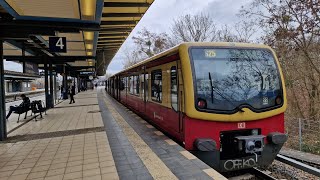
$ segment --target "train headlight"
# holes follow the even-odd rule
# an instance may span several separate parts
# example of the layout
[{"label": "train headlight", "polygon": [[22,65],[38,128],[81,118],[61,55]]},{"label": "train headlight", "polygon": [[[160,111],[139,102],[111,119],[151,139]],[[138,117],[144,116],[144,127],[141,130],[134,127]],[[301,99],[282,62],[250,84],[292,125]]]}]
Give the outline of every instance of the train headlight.
[{"label": "train headlight", "polygon": [[275,100],[276,105],[280,105],[282,103],[282,99],[281,96],[277,96]]},{"label": "train headlight", "polygon": [[199,99],[197,103],[197,106],[200,108],[206,108],[206,101],[202,99]]},{"label": "train headlight", "polygon": [[258,135],[259,132],[258,129],[253,129],[251,132],[252,135]]}]

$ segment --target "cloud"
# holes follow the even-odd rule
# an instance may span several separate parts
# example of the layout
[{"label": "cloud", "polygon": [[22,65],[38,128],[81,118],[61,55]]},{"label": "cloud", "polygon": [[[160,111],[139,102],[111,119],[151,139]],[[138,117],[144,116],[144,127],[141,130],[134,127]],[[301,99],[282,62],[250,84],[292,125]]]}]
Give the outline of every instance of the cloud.
[{"label": "cloud", "polygon": [[227,24],[232,24],[239,21],[241,19],[237,15],[241,9],[241,6],[244,6],[251,2],[247,0],[236,0],[238,1],[230,0],[215,0],[217,1],[210,2],[206,8],[205,7],[204,12],[208,13],[213,19],[216,23],[220,25]]},{"label": "cloud", "polygon": [[120,71],[123,67],[124,56],[123,55],[123,49],[127,47],[132,49],[135,46],[132,39],[133,36],[144,27],[145,27],[153,32],[158,32],[156,33],[165,32],[170,33],[170,28],[173,23],[174,19],[186,14],[207,13],[211,16],[218,25],[227,24],[233,24],[239,20],[237,14],[242,6],[251,1],[245,0],[200,0],[202,1],[196,0],[169,0],[156,0],[148,10],[129,36],[111,62],[106,71],[110,73],[115,73]]}]

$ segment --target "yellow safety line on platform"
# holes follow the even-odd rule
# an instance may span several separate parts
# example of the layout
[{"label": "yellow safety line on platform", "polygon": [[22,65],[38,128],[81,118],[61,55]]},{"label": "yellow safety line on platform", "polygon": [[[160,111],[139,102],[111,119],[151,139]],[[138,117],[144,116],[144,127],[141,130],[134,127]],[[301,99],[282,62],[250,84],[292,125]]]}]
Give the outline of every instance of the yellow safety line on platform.
[{"label": "yellow safety line on platform", "polygon": [[132,146],[135,150],[138,155],[139,156],[151,175],[154,179],[178,179],[171,171],[163,162],[141,138],[131,127],[123,118],[106,98],[105,97],[104,101],[111,113],[115,120],[121,128],[124,133],[127,137]]}]

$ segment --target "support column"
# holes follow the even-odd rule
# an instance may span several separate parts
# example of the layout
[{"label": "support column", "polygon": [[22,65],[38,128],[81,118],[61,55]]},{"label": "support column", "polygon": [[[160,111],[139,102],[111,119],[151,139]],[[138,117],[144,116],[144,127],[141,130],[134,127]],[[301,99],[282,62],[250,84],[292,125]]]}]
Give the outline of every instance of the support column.
[{"label": "support column", "polygon": [[6,139],[7,137],[7,133],[6,120],[5,115],[6,117],[5,97],[5,92],[4,75],[3,52],[3,41],[4,40],[0,39],[0,141],[2,141]]},{"label": "support column", "polygon": [[64,69],[63,84],[64,91],[63,95],[63,99],[68,99],[68,94],[67,91],[68,93],[67,84],[67,77],[66,68],[64,64]]},{"label": "support column", "polygon": [[74,74],[73,80],[73,84],[75,91],[75,95],[76,93],[76,78]]},{"label": "support column", "polygon": [[48,78],[48,66],[47,57],[44,56],[43,58],[44,62],[45,78],[45,100],[46,108],[50,108],[50,104],[49,99],[50,98],[49,95],[49,87],[48,83],[49,85]]},{"label": "support column", "polygon": [[53,76],[54,82],[54,97],[55,101],[54,102],[56,103],[57,98],[58,100],[57,95],[57,80],[56,79],[57,75],[56,74]]},{"label": "support column", "polygon": [[80,81],[80,77],[78,73],[77,75],[77,83],[78,89],[77,93],[81,92],[80,91],[81,85],[80,83],[82,83]]},{"label": "support column", "polygon": [[49,71],[50,87],[50,97],[49,102],[50,108],[53,108],[54,106],[53,91],[54,93],[53,80],[53,71],[52,64],[52,60],[50,60],[49,63]]},{"label": "support column", "polygon": [[22,47],[22,56],[23,60],[22,64],[23,68],[23,73],[26,73],[26,64],[24,59],[25,57],[25,46],[23,42]]}]

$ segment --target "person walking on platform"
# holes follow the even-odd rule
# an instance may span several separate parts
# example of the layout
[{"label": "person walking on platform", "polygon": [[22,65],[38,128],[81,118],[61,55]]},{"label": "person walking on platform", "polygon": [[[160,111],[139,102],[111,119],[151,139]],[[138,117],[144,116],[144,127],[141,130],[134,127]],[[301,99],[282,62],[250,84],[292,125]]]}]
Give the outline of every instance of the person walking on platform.
[{"label": "person walking on platform", "polygon": [[21,94],[21,96],[19,97],[21,97],[23,101],[22,102],[19,106],[10,106],[9,111],[6,117],[7,121],[8,119],[12,113],[12,112],[19,111],[29,108],[30,104],[30,99],[28,97],[27,98],[25,94]]},{"label": "person walking on platform", "polygon": [[69,90],[70,99],[70,103],[68,104],[75,103],[74,97],[75,93],[75,86],[71,86],[71,88]]}]

